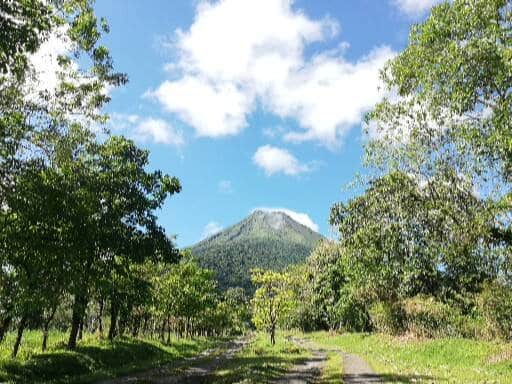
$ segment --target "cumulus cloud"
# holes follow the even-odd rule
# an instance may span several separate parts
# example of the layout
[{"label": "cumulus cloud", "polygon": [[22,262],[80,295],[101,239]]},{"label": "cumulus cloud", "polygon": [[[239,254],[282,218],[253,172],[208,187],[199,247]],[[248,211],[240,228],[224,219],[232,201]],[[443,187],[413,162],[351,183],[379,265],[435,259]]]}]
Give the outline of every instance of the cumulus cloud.
[{"label": "cumulus cloud", "polygon": [[296,120],[301,128],[296,132],[287,132],[285,139],[291,141],[315,140],[329,146],[334,145],[351,127],[360,122],[362,115],[382,97],[377,87],[379,70],[394,54],[388,46],[377,47],[354,63],[343,57],[348,44],[340,41],[338,49],[320,52],[308,58],[303,51],[312,43],[333,39],[339,28],[336,22],[328,18],[313,20],[299,10],[293,8],[293,0],[223,0],[212,2],[202,0],[197,7],[194,21],[188,29],[175,31],[174,48],[177,59],[164,65],[173,78],[159,85],[156,89],[148,91],[146,95],[158,101],[166,109],[194,128],[199,136],[217,137],[237,134],[247,126],[248,116],[259,106],[277,116]]},{"label": "cumulus cloud", "polygon": [[149,140],[158,143],[176,146],[182,146],[184,143],[184,139],[182,133],[173,127],[165,121],[160,119],[149,118],[142,121],[135,127],[134,132],[135,137],[142,141],[146,141]]},{"label": "cumulus cloud", "polygon": [[271,212],[280,212],[284,213],[289,216],[294,220],[316,232],[320,231],[319,230],[319,226],[315,223],[313,221],[308,214],[291,210],[286,208],[264,207],[259,207],[252,210],[251,213],[256,211]]},{"label": "cumulus cloud", "polygon": [[201,236],[201,240],[203,240],[221,231],[223,228],[220,224],[214,221],[210,221],[204,228]]},{"label": "cumulus cloud", "polygon": [[126,136],[130,137],[139,142],[151,142],[179,147],[185,144],[183,133],[164,120],[156,118],[144,118],[136,114],[129,114],[113,113],[110,120],[110,124],[114,130],[123,132]]},{"label": "cumulus cloud", "polygon": [[407,15],[412,17],[416,17],[421,15],[432,8],[434,6],[446,0],[392,0],[393,5],[399,9],[403,13]]},{"label": "cumulus cloud", "polygon": [[306,165],[300,163],[298,159],[294,157],[291,153],[286,150],[268,145],[266,145],[258,148],[253,157],[253,162],[258,166],[263,169],[268,176],[278,173],[282,173],[288,175],[296,175],[310,171],[310,168]]}]

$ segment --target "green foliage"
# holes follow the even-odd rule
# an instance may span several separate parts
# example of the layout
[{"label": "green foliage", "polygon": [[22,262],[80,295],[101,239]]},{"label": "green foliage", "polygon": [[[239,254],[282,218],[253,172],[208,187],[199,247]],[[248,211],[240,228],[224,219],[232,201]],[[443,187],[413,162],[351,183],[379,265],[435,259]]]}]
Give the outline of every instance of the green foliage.
[{"label": "green foliage", "polygon": [[369,312],[372,326],[375,331],[379,332],[394,335],[402,333],[405,327],[405,320],[406,316],[400,303],[395,303],[377,302],[372,305]]},{"label": "green foliage", "polygon": [[477,298],[478,310],[485,319],[487,326],[487,331],[491,337],[498,337],[510,341],[512,340],[512,289],[509,287],[497,282],[492,282],[487,284]]},{"label": "green foliage", "polygon": [[[508,179],[510,173],[511,130],[510,119],[511,102],[510,93],[510,80],[512,73],[510,25],[512,14],[508,0],[458,0],[451,2],[446,2],[434,8],[426,21],[413,27],[409,37],[409,43],[405,50],[389,62],[383,74],[383,79],[388,87],[397,90],[402,99],[398,103],[382,102],[370,117],[394,130],[398,127],[400,115],[412,131],[410,147],[417,149],[417,155],[409,153],[411,159],[417,156],[431,164],[438,160],[435,156],[428,161],[429,153],[439,153],[440,149],[463,169],[486,173],[486,166],[496,170]],[[452,148],[432,144],[453,143]],[[445,129],[436,133],[436,123]],[[435,124],[425,124],[431,118]],[[470,161],[464,165],[463,158]]]},{"label": "green foliage", "polygon": [[447,304],[440,302],[433,297],[417,296],[416,297],[407,299],[402,304],[406,319],[406,329],[412,334],[419,337],[425,337],[430,338],[437,337],[458,336],[459,332],[457,328],[457,322],[459,315],[456,309],[451,307]]},{"label": "green foliage", "polygon": [[219,340],[215,339],[198,338],[185,340],[173,340],[171,345],[163,344],[157,341],[146,339],[122,338],[112,342],[98,339],[90,335],[86,337],[76,350],[72,352],[65,350],[66,334],[59,332],[51,332],[49,340],[49,350],[45,353],[40,353],[40,341],[41,333],[37,331],[29,331],[24,339],[24,346],[17,360],[10,360],[10,350],[14,341],[14,335],[9,334],[6,341],[0,348],[0,379],[7,382],[26,383],[72,383],[95,382],[99,380],[127,374],[133,372],[151,368],[165,364],[174,363],[185,358],[194,356],[218,344]]},{"label": "green foliage", "polygon": [[230,287],[241,287],[251,295],[254,291],[254,287],[251,283],[250,271],[254,268],[269,269],[279,271],[285,269],[288,265],[302,263],[312,251],[321,236],[282,213],[269,213],[257,211],[239,223],[199,243],[192,247],[192,252],[203,267],[215,271],[221,289],[225,290]]},{"label": "green foliage", "polygon": [[[25,328],[29,326],[42,327],[45,335],[62,302],[70,303],[71,324],[68,348],[75,349],[79,333],[83,330],[89,300],[100,299],[102,311],[104,302],[110,299],[111,329],[114,336],[118,316],[121,333],[135,317],[150,298],[149,280],[140,273],[140,265],[149,262],[171,263],[177,261],[177,250],[158,223],[155,213],[169,196],[181,190],[179,180],[157,171],[148,171],[148,152],[137,148],[133,142],[119,136],[97,140],[89,127],[100,125],[108,119],[100,110],[110,99],[105,89],[125,84],[126,75],[115,72],[108,49],[100,44],[102,33],[109,31],[106,22],[96,18],[91,0],[2,2],[0,68],[0,182],[0,218],[3,224],[0,228],[0,342],[14,324],[18,329],[18,337],[13,349],[13,357],[17,354]],[[70,52],[58,58],[58,82],[55,88],[45,88],[48,84],[41,84],[29,58],[50,37],[69,41]],[[42,343],[42,349],[46,349],[46,336]]]},{"label": "green foliage", "polygon": [[253,310],[253,316],[252,320],[257,329],[266,331],[270,336],[271,343],[275,345],[275,336],[277,327],[284,324],[294,305],[293,298],[293,292],[290,287],[290,278],[289,274],[280,272],[257,270],[252,270],[252,281],[258,287],[252,300]]}]

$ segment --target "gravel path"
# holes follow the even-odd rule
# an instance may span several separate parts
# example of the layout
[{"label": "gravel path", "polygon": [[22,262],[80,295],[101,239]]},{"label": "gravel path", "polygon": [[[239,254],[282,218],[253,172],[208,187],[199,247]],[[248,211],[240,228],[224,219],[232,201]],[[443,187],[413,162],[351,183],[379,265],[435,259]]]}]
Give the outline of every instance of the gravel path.
[{"label": "gravel path", "polygon": [[371,368],[366,361],[356,355],[343,353],[343,359],[344,363],[343,370],[344,373],[343,378],[345,384],[360,384],[383,383],[380,377]]},{"label": "gravel path", "polygon": [[195,357],[190,358],[158,368],[124,377],[99,382],[98,384],[154,384],[198,383],[205,381],[206,377],[212,373],[218,368],[233,358],[235,354],[244,347],[248,340],[247,337],[230,342],[225,348],[218,348],[206,351]]},{"label": "gravel path", "polygon": [[[326,350],[320,349],[317,345],[303,340],[292,338],[295,343],[301,347],[309,349],[313,353],[313,357],[302,364],[297,365],[287,374],[274,383],[281,384],[288,383],[297,384],[315,383],[320,384],[319,378],[323,367],[326,362],[327,358]],[[366,361],[356,355],[345,353],[338,349],[328,349],[331,351],[342,354],[343,360],[343,380],[344,384],[368,384],[383,383],[381,377],[373,371]]]},{"label": "gravel path", "polygon": [[[291,370],[286,374],[275,381],[274,384],[283,384],[287,383],[292,384],[300,384],[315,383],[320,375],[327,358],[326,352],[322,350],[315,349],[311,350],[313,355],[311,358],[300,364],[293,366]],[[301,341],[299,346],[306,346]]]}]

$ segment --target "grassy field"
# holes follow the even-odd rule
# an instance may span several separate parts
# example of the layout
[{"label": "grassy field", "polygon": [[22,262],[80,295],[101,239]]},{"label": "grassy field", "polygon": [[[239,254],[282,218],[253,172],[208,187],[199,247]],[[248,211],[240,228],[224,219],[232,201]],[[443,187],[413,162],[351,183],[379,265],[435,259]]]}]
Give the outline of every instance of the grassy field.
[{"label": "grassy field", "polygon": [[333,336],[325,332],[317,332],[303,336],[327,348],[338,348],[347,352],[356,354],[366,359],[375,370],[382,375],[386,383],[409,383],[413,382],[438,383],[512,383],[512,344],[478,341],[463,339],[407,340],[384,335],[370,334],[346,334]]},{"label": "grassy field", "polygon": [[221,340],[199,338],[192,340],[172,340],[170,345],[163,344],[157,341],[126,338],[119,339],[112,343],[106,340],[100,340],[93,336],[87,336],[80,342],[76,352],[65,351],[66,334],[55,332],[50,334],[48,352],[40,353],[41,332],[28,331],[24,336],[22,345],[17,359],[13,361],[10,357],[13,342],[14,334],[9,334],[7,338],[0,346],[0,382],[17,383],[89,383],[100,379],[114,377],[136,371],[144,370],[195,355],[219,344]]},{"label": "grassy field", "polygon": [[256,333],[246,347],[224,366],[216,371],[207,381],[214,383],[231,383],[238,382],[255,384],[260,383],[267,383],[271,380],[285,374],[291,366],[298,363],[311,356],[308,351],[297,346],[280,334],[277,335],[276,345],[272,346],[267,335],[263,333]]}]

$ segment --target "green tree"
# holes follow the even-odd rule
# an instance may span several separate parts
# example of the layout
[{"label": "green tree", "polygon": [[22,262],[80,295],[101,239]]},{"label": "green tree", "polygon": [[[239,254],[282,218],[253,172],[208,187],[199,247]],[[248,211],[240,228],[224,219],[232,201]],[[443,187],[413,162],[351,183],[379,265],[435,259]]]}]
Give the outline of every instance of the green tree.
[{"label": "green tree", "polygon": [[496,245],[510,244],[511,239],[509,221],[505,218],[511,211],[510,186],[512,171],[512,96],[511,92],[512,74],[511,32],[512,8],[509,0],[453,0],[434,7],[430,16],[426,21],[413,27],[410,33],[409,43],[403,51],[388,63],[382,73],[382,78],[387,88],[397,96],[380,102],[368,116],[369,128],[377,133],[367,148],[368,159],[371,165],[376,165],[386,172],[397,168],[422,180],[428,180],[448,168],[476,185],[483,198],[491,198],[488,204],[496,209],[496,222],[493,228]]},{"label": "green tree", "polygon": [[253,308],[253,322],[257,329],[264,330],[269,334],[272,345],[275,345],[275,335],[277,327],[285,322],[293,306],[293,292],[290,287],[289,282],[289,275],[284,272],[266,271],[259,269],[252,270],[252,281],[258,287],[255,292],[252,302]]}]

